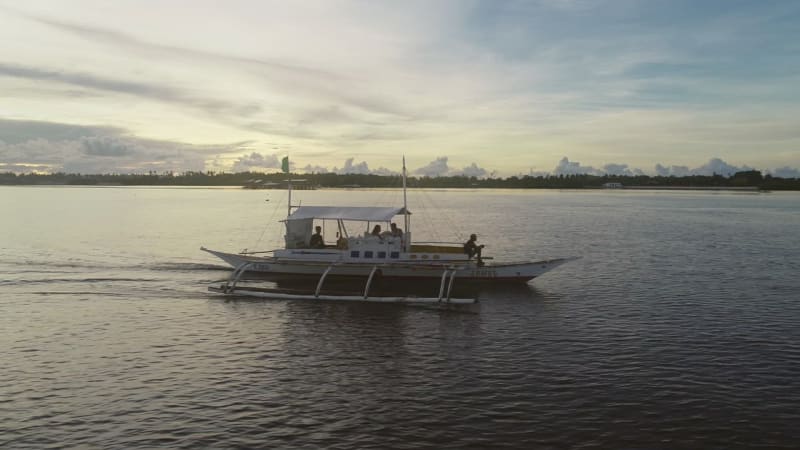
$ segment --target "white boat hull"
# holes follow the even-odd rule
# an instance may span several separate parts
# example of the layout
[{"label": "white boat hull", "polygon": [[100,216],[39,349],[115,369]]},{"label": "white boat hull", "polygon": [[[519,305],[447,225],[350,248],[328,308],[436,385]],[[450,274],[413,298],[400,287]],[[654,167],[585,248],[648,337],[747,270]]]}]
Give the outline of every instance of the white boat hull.
[{"label": "white boat hull", "polygon": [[255,273],[278,277],[319,277],[328,270],[328,277],[368,277],[377,266],[377,275],[385,279],[420,279],[437,280],[441,279],[445,270],[455,271],[455,276],[459,281],[502,282],[527,282],[575,258],[563,258],[529,262],[478,265],[474,260],[432,261],[427,262],[415,261],[404,261],[372,263],[358,263],[329,260],[310,260],[294,261],[283,258],[265,257],[227,253],[201,248],[203,250],[221,259],[233,267],[238,268],[247,263],[247,273]]}]

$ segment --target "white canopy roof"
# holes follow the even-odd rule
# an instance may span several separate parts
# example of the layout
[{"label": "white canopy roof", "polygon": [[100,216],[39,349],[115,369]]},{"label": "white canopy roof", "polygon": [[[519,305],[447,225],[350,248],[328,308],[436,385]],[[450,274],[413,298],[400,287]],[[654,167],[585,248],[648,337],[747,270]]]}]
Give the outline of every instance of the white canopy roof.
[{"label": "white canopy roof", "polygon": [[337,219],[358,221],[387,222],[391,220],[394,216],[404,214],[404,208],[388,207],[339,207],[317,206],[301,206],[294,211],[287,220],[316,219]]}]

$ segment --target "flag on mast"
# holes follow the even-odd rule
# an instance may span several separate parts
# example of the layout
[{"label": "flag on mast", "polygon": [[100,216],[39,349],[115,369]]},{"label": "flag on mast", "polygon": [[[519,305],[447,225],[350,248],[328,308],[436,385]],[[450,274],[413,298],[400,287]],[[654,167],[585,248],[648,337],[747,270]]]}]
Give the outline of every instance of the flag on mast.
[{"label": "flag on mast", "polygon": [[281,168],[283,172],[288,174],[290,169],[289,168],[289,160],[288,156],[287,156],[282,159]]}]

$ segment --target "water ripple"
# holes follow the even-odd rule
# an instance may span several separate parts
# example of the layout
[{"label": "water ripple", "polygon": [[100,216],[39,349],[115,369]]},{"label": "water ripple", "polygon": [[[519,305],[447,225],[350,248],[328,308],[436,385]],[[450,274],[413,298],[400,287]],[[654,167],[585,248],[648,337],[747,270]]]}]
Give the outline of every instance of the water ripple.
[{"label": "water ripple", "polygon": [[[439,193],[448,201],[444,211],[484,236],[505,236],[488,247],[497,254],[524,259],[535,253],[584,257],[526,286],[482,288],[476,309],[435,309],[388,305],[221,299],[204,291],[207,284],[226,275],[219,265],[174,257],[195,252],[198,245],[186,238],[187,227],[195,226],[194,235],[229,243],[231,218],[248,209],[225,192],[179,191],[163,194],[187,196],[207,206],[209,195],[226,195],[211,202],[231,210],[211,216],[187,208],[169,217],[193,217],[181,226],[158,226],[185,197],[152,208],[154,226],[116,240],[114,253],[87,243],[59,252],[60,235],[54,245],[21,247],[4,244],[0,264],[0,344],[4,350],[0,374],[0,449],[101,448],[377,448],[587,448],[795,448],[799,442],[800,336],[798,207],[784,197],[741,197],[732,202],[721,196],[641,196],[586,194]],[[485,220],[477,224],[468,213],[477,200],[486,210]],[[6,230],[23,235],[29,224],[4,222]],[[518,211],[521,218],[508,218],[508,210]],[[98,225],[91,234],[108,232]]]}]

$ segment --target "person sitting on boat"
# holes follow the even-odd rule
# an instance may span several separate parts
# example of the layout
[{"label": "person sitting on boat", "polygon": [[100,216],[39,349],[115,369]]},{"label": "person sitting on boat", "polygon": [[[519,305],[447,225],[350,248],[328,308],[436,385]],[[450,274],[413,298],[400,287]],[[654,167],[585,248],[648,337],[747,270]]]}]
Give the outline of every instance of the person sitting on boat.
[{"label": "person sitting on boat", "polygon": [[484,264],[481,258],[481,253],[484,246],[483,244],[478,245],[476,242],[477,238],[476,234],[471,234],[469,239],[464,245],[464,251],[470,259],[474,256],[477,256],[477,262],[478,266],[482,266]]},{"label": "person sitting on boat", "polygon": [[316,232],[311,237],[309,244],[310,248],[320,249],[325,247],[324,240],[321,234],[322,228],[321,226],[316,226]]},{"label": "person sitting on boat", "polygon": [[337,233],[337,248],[340,249],[347,249],[348,247],[348,241],[344,236],[340,236],[338,232]]},{"label": "person sitting on boat", "polygon": [[403,233],[402,229],[398,228],[396,224],[397,223],[391,223],[390,226],[391,232],[391,236],[394,237],[401,237],[402,239]]},{"label": "person sitting on boat", "polygon": [[371,233],[371,235],[376,237],[381,238],[381,226],[379,225],[375,225]]}]

